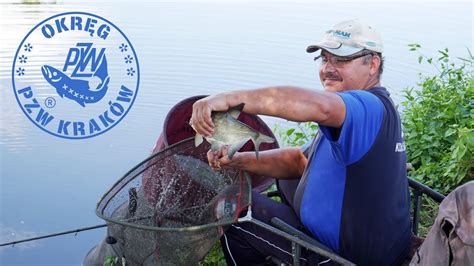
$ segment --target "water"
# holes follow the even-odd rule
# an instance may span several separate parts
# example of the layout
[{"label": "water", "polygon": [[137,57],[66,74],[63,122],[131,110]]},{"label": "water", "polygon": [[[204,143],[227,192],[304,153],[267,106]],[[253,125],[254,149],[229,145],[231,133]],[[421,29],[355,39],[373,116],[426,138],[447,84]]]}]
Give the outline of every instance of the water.
[{"label": "water", "polygon": [[[317,89],[322,89],[317,77],[317,67],[305,50],[306,46],[319,39],[323,32],[339,21],[356,17],[363,19],[376,26],[385,41],[385,69],[382,82],[393,94],[396,102],[401,102],[401,88],[415,85],[419,73],[435,73],[435,69],[417,64],[417,55],[407,49],[408,43],[421,43],[427,56],[437,56],[437,49],[448,47],[453,57],[467,55],[466,48],[473,48],[472,2],[398,3],[356,2],[352,3],[278,2],[263,1],[251,2],[131,3],[127,2],[113,3],[51,1],[40,5],[0,3],[0,239],[1,243],[12,240],[103,223],[95,214],[95,205],[106,190],[128,170],[148,155],[161,131],[165,115],[176,102],[189,96],[273,85],[292,85]],[[87,140],[65,140],[47,134],[36,127],[24,115],[15,99],[11,83],[11,69],[15,52],[23,38],[31,28],[45,18],[65,11],[82,11],[101,15],[120,27],[134,45],[140,62],[141,80],[138,96],[129,114],[114,128],[102,135]],[[105,230],[96,230],[0,249],[0,265],[79,265],[90,248],[101,240]],[[284,120],[264,118],[271,125]],[[53,55],[48,60],[60,60]]]}]

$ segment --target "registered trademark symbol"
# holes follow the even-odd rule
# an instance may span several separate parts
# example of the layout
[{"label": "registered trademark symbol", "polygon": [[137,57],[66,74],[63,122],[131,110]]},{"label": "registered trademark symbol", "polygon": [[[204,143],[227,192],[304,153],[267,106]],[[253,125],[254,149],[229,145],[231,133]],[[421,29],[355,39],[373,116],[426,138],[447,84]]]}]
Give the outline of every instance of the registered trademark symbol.
[{"label": "registered trademark symbol", "polygon": [[45,106],[49,108],[53,108],[56,104],[56,100],[53,97],[49,97],[45,99]]}]

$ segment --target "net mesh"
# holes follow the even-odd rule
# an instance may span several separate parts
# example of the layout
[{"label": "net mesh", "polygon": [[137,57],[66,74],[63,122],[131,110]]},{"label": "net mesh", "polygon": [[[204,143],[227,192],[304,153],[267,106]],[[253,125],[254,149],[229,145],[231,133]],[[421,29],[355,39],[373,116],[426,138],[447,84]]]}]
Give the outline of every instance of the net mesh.
[{"label": "net mesh", "polygon": [[236,222],[242,209],[250,204],[251,186],[247,173],[235,170],[227,170],[213,171],[207,163],[206,153],[210,148],[207,143],[196,148],[194,146],[194,139],[188,139],[171,146],[150,157],[131,170],[110,189],[99,202],[97,208],[97,215],[109,222],[109,232],[117,241],[124,257],[132,264],[157,265],[193,265],[204,257],[223,233],[223,226]]}]

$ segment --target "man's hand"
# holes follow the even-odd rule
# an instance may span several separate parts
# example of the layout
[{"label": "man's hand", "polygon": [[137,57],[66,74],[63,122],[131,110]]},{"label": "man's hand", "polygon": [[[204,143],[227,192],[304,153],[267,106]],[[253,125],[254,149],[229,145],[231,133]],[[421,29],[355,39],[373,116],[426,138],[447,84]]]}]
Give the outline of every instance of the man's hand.
[{"label": "man's hand", "polygon": [[239,152],[235,153],[232,160],[231,161],[228,157],[228,148],[224,146],[220,149],[216,151],[209,150],[207,154],[208,162],[212,169],[216,171],[221,169],[240,168],[239,163]]},{"label": "man's hand", "polygon": [[211,116],[212,111],[227,111],[230,107],[227,102],[225,94],[219,94],[211,96],[196,101],[193,105],[193,110],[191,118],[190,123],[196,132],[204,136],[209,137],[214,133],[214,125]]}]

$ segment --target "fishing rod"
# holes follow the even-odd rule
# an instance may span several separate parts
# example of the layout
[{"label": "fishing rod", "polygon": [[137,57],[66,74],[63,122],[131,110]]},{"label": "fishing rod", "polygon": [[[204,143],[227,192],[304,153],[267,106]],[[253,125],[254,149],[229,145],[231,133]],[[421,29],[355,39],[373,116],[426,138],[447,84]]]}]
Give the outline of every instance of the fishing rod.
[{"label": "fishing rod", "polygon": [[[109,224],[100,224],[98,225],[90,226],[67,231],[50,234],[36,237],[19,240],[14,241],[0,244],[0,247],[12,245],[13,246],[16,244],[20,243],[33,241],[48,238],[64,235],[73,233],[77,235],[77,233],[96,229],[105,227]],[[137,217],[126,219],[123,221],[130,222],[134,222],[146,219],[152,218],[153,216],[154,215],[149,215],[147,216],[141,217]]]},{"label": "fishing rod", "polygon": [[[75,233],[77,236],[77,233],[85,231],[92,230],[104,227],[105,227],[109,224],[101,224],[97,225],[70,230],[62,232],[55,233],[47,235],[30,238],[26,239],[9,242],[0,244],[0,247],[12,245],[13,246],[16,244],[26,242],[37,240],[54,237],[69,234]],[[124,220],[127,222],[133,222],[137,221],[151,218],[153,216],[146,216],[144,217],[139,217],[131,218]]]},{"label": "fishing rod", "polygon": [[0,247],[5,246],[14,245],[19,243],[28,242],[36,240],[54,237],[62,235],[70,234],[74,233],[76,234],[80,232],[85,231],[92,230],[100,228],[105,227],[108,225],[106,224],[101,224],[99,225],[91,226],[82,228],[78,228],[78,229],[55,233],[47,235],[40,236],[26,239],[9,242],[0,244]]}]

